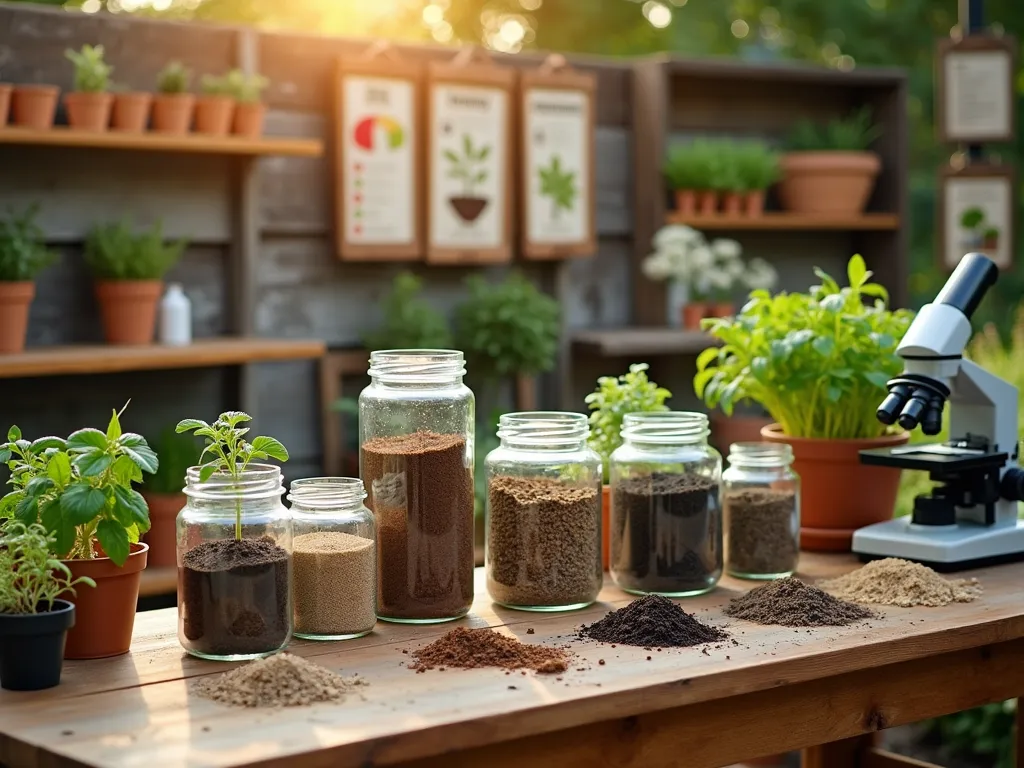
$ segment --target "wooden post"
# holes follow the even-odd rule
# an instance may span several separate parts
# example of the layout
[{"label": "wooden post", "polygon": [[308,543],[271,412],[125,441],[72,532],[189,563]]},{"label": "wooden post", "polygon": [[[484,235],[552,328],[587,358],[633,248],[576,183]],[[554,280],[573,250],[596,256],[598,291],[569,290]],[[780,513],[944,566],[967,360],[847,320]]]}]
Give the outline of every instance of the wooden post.
[{"label": "wooden post", "polygon": [[804,749],[801,755],[801,768],[863,768],[863,754],[873,746],[875,734],[871,733],[855,737]]},{"label": "wooden post", "polygon": [[536,381],[534,377],[525,375],[517,375],[515,385],[515,397],[516,407],[518,411],[536,411],[538,407],[537,400]]}]

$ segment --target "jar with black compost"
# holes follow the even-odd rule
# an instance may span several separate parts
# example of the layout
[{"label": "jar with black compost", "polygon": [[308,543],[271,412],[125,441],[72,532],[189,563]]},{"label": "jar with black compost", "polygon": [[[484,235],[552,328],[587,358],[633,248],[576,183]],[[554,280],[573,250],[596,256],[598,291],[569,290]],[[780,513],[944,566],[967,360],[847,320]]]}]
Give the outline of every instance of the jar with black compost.
[{"label": "jar with black compost", "polygon": [[791,468],[793,454],[790,445],[762,442],[740,442],[731,445],[728,457],[729,466],[723,474],[723,499],[725,530],[726,570],[731,576],[752,579],[772,579],[790,576],[796,571],[799,553],[799,478]]},{"label": "jar with black compost", "polygon": [[714,588],[722,574],[722,519],[719,495],[722,466],[721,455],[708,444],[708,416],[693,412],[627,413],[620,433],[624,443],[611,454],[610,467],[612,502],[611,516],[610,574],[616,583],[627,592],[673,596],[698,595]]},{"label": "jar with black compost", "polygon": [[583,608],[596,600],[602,584],[601,537],[601,495],[602,469],[600,457],[587,444],[589,428],[586,415],[560,412],[526,412],[501,415],[497,434],[501,445],[486,456],[487,479],[486,570],[488,592],[496,602],[510,608],[540,611],[558,611]]},{"label": "jar with black compost", "polygon": [[374,518],[363,502],[367,495],[359,478],[321,477],[297,480],[291,483],[289,494],[293,525],[293,582],[294,634],[298,637],[315,640],[341,640],[357,638],[371,632],[375,624],[376,554]]},{"label": "jar with black compost", "polygon": [[474,536],[474,395],[463,383],[465,366],[462,352],[443,350],[392,350],[371,352],[369,372],[371,383],[359,396],[360,472],[377,527],[377,617],[389,622],[430,623],[459,619],[469,611],[473,598]]},{"label": "jar with black compost", "polygon": [[280,502],[284,491],[280,467],[251,463],[234,477],[226,472],[218,472],[203,480],[200,467],[188,468],[186,479],[186,505],[176,520],[178,579],[178,629],[180,642],[189,654],[213,660],[246,660],[271,655],[288,645],[292,632],[292,522],[288,509]]}]

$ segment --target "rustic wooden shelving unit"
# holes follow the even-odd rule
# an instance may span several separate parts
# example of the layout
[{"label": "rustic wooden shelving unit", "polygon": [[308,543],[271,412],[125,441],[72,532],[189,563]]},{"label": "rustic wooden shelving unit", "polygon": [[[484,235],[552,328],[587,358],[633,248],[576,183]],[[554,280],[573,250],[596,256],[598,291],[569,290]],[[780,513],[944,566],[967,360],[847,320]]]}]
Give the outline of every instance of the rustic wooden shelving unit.
[{"label": "rustic wooden shelving unit", "polygon": [[577,332],[572,338],[573,349],[580,352],[610,357],[629,355],[638,357],[677,354],[683,355],[696,354],[718,343],[703,331],[690,331],[672,328],[645,328],[641,327]]},{"label": "rustic wooden shelving unit", "polygon": [[170,594],[176,592],[177,582],[177,569],[173,567],[147,568],[142,572],[139,596],[143,598]]},{"label": "rustic wooden shelving unit", "polygon": [[800,215],[783,212],[769,212],[757,217],[740,217],[720,215],[710,216],[686,215],[671,211],[666,214],[665,220],[666,224],[683,224],[705,231],[844,231],[891,231],[900,229],[900,219],[898,215],[885,213],[868,213],[853,217],[833,217]]}]

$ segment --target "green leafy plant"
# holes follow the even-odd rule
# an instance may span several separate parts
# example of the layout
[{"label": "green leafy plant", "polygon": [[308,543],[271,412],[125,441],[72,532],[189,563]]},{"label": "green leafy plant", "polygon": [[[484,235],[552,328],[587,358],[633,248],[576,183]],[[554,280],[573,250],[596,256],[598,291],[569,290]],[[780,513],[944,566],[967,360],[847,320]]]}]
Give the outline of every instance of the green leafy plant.
[{"label": "green leafy plant", "polygon": [[1018,700],[1012,699],[1001,702],[991,703],[972,709],[938,718],[929,722],[929,731],[940,736],[943,744],[955,755],[980,758],[992,768],[1012,768],[1015,764],[1014,756],[1015,724]]},{"label": "green leafy plant", "polygon": [[24,439],[17,425],[10,428],[7,442],[0,446],[0,463],[6,463],[12,474],[8,482],[14,489],[0,500],[0,518],[12,516],[26,525],[39,521],[54,538],[53,552],[64,559],[90,559],[96,556],[96,542],[116,565],[121,566],[130,554],[130,547],[150,526],[148,507],[142,496],[132,488],[132,483],[141,481],[144,473],[153,474],[160,463],[142,435],[122,431],[120,420],[123,409],[112,413],[106,432],[91,428],[80,429],[66,438],[46,437],[31,441]]},{"label": "green leafy plant", "polygon": [[453,342],[447,319],[421,296],[423,288],[422,280],[411,272],[403,271],[395,277],[390,291],[382,301],[384,321],[381,326],[364,337],[364,344],[370,350],[395,349],[440,349],[449,348]]},{"label": "green leafy plant", "polygon": [[87,576],[72,580],[69,568],[59,560],[52,557],[51,551],[55,544],[53,536],[38,522],[27,525],[20,521],[12,521],[0,531],[0,614],[32,614],[53,611],[53,602],[66,593],[75,594],[77,585],[96,586],[94,581]]},{"label": "green leafy plant", "polygon": [[963,229],[969,230],[973,230],[979,227],[985,221],[985,215],[983,210],[979,207],[970,207],[961,212],[960,224]]},{"label": "green leafy plant", "polygon": [[698,145],[703,144],[707,157],[710,175],[708,185],[711,190],[722,193],[739,191],[740,187],[739,164],[739,146],[736,142],[725,140],[701,140]]},{"label": "green leafy plant", "polygon": [[[200,465],[200,481],[205,482],[216,473],[222,473],[231,478],[233,483],[238,484],[252,459],[273,459],[283,462],[290,458],[286,447],[273,437],[257,436],[250,443],[243,439],[249,431],[248,427],[240,426],[252,420],[249,415],[238,411],[229,411],[221,414],[212,425],[197,419],[184,419],[176,425],[176,433],[192,432],[197,436],[206,438],[200,461],[210,458]],[[236,501],[236,516],[235,533],[236,539],[242,539],[242,518],[241,498]]]},{"label": "green leafy plant", "polygon": [[172,427],[162,432],[156,444],[159,463],[157,471],[145,479],[142,485],[143,490],[151,493],[168,494],[179,494],[184,486],[187,470],[201,462],[202,446],[193,435],[178,434]]},{"label": "green leafy plant", "polygon": [[998,228],[994,227],[987,227],[983,232],[983,238],[987,241],[994,240],[998,238],[1000,232]]},{"label": "green leafy plant", "polygon": [[780,179],[779,153],[773,150],[762,142],[743,142],[736,147],[734,158],[736,170],[737,191],[746,192],[764,190]]},{"label": "green leafy plant", "polygon": [[589,444],[602,458],[604,470],[604,484],[609,483],[609,459],[612,452],[623,443],[620,434],[624,415],[631,413],[668,411],[666,400],[671,397],[671,392],[648,379],[647,372],[649,365],[645,363],[631,364],[628,373],[618,377],[606,376],[598,379],[596,390],[586,396],[585,402],[591,411],[589,422],[591,430]]},{"label": "green leafy plant", "polygon": [[232,85],[229,81],[227,76],[211,75],[207,74],[201,76],[200,83],[200,90],[204,95],[213,96],[222,96],[233,97],[232,89]]},{"label": "green leafy plant", "polygon": [[44,233],[35,221],[39,208],[35,203],[20,213],[10,209],[6,218],[0,220],[0,281],[29,281],[34,279],[37,274],[55,261],[57,254],[46,247]]},{"label": "green leafy plant", "polygon": [[575,172],[562,169],[561,158],[557,154],[552,156],[550,165],[546,167],[539,167],[538,172],[540,179],[540,194],[551,199],[552,203],[552,217],[557,219],[562,211],[572,211],[578,194],[575,177]]},{"label": "green leafy plant", "polygon": [[875,417],[876,408],[887,393],[886,382],[902,371],[903,361],[895,352],[914,315],[908,310],[889,310],[886,288],[869,281],[871,274],[858,254],[847,263],[849,287],[841,288],[835,280],[820,270],[814,270],[822,282],[807,293],[783,293],[773,296],[763,290],[754,290],[737,317],[704,320],[704,327],[723,344],[700,353],[694,384],[696,392],[710,408],[719,407],[730,416],[735,403],[746,399],[764,407],[786,434],[794,437],[840,439],[867,438],[882,435],[886,429]]},{"label": "green leafy plant", "polygon": [[157,90],[164,94],[175,94],[186,93],[189,89],[192,79],[192,71],[176,60],[166,65],[157,78]]},{"label": "green leafy plant", "polygon": [[247,75],[239,69],[233,69],[225,76],[223,84],[226,92],[239,102],[246,103],[258,103],[261,99],[262,93],[269,85],[269,79],[258,74]]},{"label": "green leafy plant", "polygon": [[79,52],[68,48],[64,54],[72,63],[74,67],[74,88],[76,92],[99,93],[108,91],[110,87],[110,78],[114,68],[104,61],[105,47],[101,45],[83,45]]},{"label": "green leafy plant", "polygon": [[699,138],[688,144],[675,146],[670,149],[663,171],[670,187],[675,190],[705,191],[717,188],[723,177],[723,151],[721,142]]},{"label": "green leafy plant", "polygon": [[476,187],[487,179],[487,171],[481,166],[489,155],[491,150],[489,145],[474,147],[471,137],[467,134],[463,136],[461,156],[449,149],[444,150],[444,156],[449,163],[448,177],[462,181],[465,196],[470,197],[474,194]]},{"label": "green leafy plant", "polygon": [[121,222],[95,225],[89,233],[85,245],[84,258],[96,278],[108,280],[161,280],[167,272],[180,258],[187,244],[184,240],[170,242],[165,240],[160,221],[150,229],[137,234],[126,220]]},{"label": "green leafy plant", "polygon": [[866,105],[845,118],[839,118],[820,124],[805,119],[795,124],[788,138],[787,145],[791,151],[865,151],[881,136],[882,130],[873,120],[871,108]]}]

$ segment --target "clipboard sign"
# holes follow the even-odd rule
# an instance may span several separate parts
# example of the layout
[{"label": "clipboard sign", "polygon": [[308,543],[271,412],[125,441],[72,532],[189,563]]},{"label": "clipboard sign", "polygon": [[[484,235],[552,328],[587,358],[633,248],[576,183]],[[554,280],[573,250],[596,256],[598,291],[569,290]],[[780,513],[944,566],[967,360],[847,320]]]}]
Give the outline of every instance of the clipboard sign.
[{"label": "clipboard sign", "polygon": [[965,165],[955,161],[940,170],[938,223],[939,230],[937,262],[942,271],[951,272],[967,252],[979,252],[991,258],[1003,272],[1012,269],[1016,243],[1015,219],[1016,205],[1016,176],[1012,167],[992,163]]},{"label": "clipboard sign", "polygon": [[938,41],[936,61],[936,129],[939,140],[945,143],[981,144],[987,142],[1009,142],[1015,140],[1017,125],[1016,92],[1017,40],[1011,35],[980,34],[957,38],[945,38]]}]

